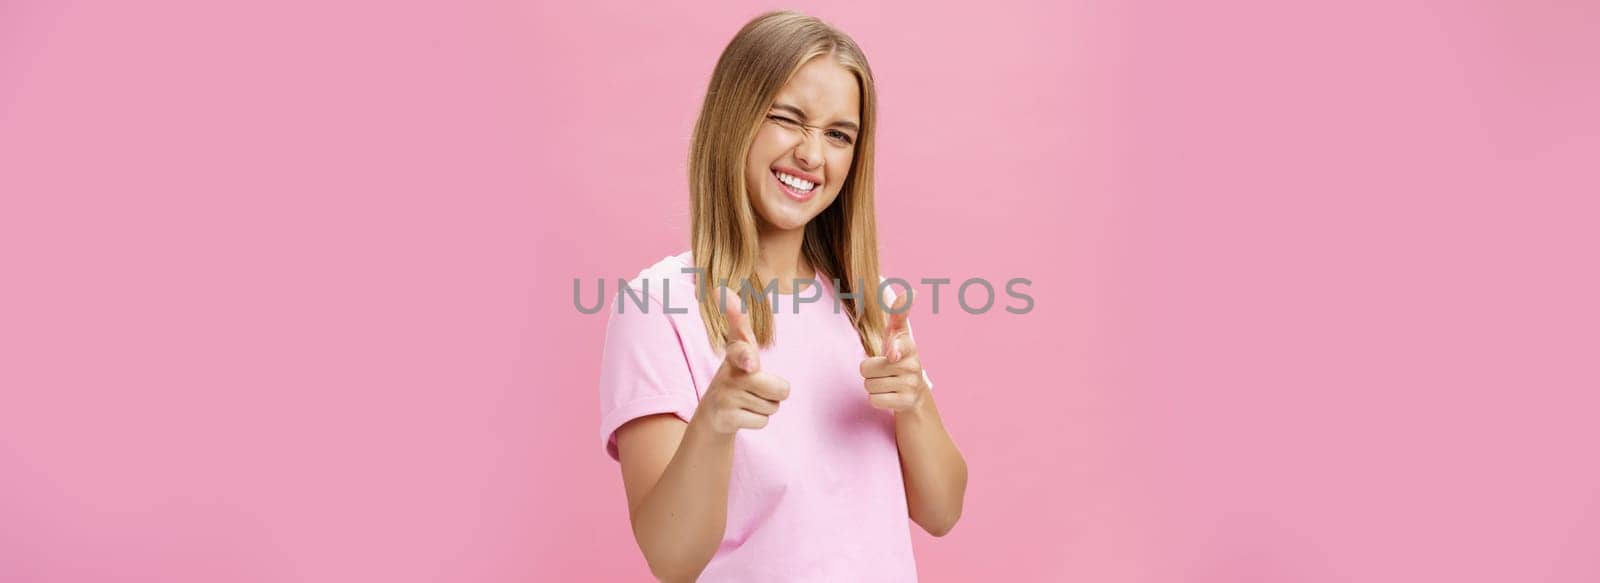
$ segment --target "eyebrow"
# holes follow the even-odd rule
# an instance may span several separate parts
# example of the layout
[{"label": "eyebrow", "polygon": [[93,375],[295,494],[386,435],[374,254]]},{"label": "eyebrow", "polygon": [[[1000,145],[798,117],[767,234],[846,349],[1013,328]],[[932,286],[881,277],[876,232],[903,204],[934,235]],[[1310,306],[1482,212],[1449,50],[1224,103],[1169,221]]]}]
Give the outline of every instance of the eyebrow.
[{"label": "eyebrow", "polygon": [[[807,117],[806,113],[798,107],[791,105],[781,103],[777,103],[772,106],[773,109],[783,110],[799,117],[801,121],[805,121]],[[841,127],[859,133],[859,125],[852,121],[843,120],[832,123],[829,127]]]}]

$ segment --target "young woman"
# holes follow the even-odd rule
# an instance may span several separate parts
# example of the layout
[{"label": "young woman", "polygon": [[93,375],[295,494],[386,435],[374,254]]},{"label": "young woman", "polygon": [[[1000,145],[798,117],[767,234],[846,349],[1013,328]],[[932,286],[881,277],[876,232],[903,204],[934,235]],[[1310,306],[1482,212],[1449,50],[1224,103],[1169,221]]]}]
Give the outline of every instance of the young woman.
[{"label": "young woman", "polygon": [[600,384],[603,440],[609,454],[620,461],[634,536],[653,574],[665,581],[915,581],[908,518],[936,537],[948,533],[960,517],[967,478],[966,463],[944,428],[905,316],[910,296],[896,301],[892,287],[879,286],[873,187],[875,92],[868,62],[852,38],[819,20],[793,12],[774,12],[752,20],[730,42],[716,65],[692,141],[690,157],[691,249],[647,268],[628,286],[645,300],[618,300],[607,327]]}]

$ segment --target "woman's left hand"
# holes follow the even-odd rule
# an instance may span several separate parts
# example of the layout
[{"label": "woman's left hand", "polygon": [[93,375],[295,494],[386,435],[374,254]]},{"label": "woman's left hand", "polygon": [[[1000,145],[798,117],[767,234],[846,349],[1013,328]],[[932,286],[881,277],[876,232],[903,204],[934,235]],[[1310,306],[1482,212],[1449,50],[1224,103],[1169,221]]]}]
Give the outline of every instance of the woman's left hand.
[{"label": "woman's left hand", "polygon": [[897,300],[894,308],[890,310],[889,323],[884,332],[882,350],[883,356],[869,357],[861,363],[860,369],[868,395],[869,404],[877,408],[898,412],[915,409],[922,401],[929,389],[922,367],[915,343],[908,332],[907,322],[909,294],[903,294]]}]

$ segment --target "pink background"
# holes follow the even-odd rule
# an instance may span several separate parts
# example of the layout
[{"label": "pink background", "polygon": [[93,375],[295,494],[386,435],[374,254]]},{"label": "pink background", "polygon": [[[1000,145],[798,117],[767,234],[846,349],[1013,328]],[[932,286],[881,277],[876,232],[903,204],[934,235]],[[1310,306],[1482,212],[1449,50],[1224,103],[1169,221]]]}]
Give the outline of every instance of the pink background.
[{"label": "pink background", "polygon": [[[1600,358],[1597,263],[1600,180],[1600,9],[1592,2],[1348,2],[1296,7],[1267,1],[1198,3],[981,2],[982,9],[826,1],[799,6],[848,29],[870,54],[881,84],[880,217],[885,267],[899,277],[1031,277],[1037,306],[1030,315],[917,314],[918,334],[949,425],[972,467],[965,518],[946,539],[915,535],[923,581],[1600,581]],[[598,444],[595,385],[603,321],[571,307],[572,278],[623,277],[687,245],[684,165],[689,131],[717,52],[758,6],[713,2],[694,9],[575,2],[536,6],[488,2],[22,2],[0,8],[0,581],[610,581],[648,578],[629,532],[619,472]]]}]

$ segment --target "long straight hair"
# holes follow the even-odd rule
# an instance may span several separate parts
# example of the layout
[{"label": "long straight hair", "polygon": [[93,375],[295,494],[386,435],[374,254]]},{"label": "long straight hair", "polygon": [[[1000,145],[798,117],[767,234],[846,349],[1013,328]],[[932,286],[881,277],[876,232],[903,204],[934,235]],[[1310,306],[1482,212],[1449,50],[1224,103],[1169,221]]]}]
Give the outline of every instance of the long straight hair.
[{"label": "long straight hair", "polygon": [[880,290],[874,202],[875,87],[867,59],[853,39],[822,20],[792,11],[774,11],[751,20],[734,36],[717,61],[693,135],[688,163],[691,204],[691,250],[699,278],[700,312],[713,347],[718,350],[727,342],[728,325],[717,298],[710,292],[725,282],[735,293],[740,291],[759,346],[770,346],[775,338],[771,308],[753,269],[759,255],[758,228],[744,177],[745,159],[759,128],[778,92],[804,64],[817,57],[831,58],[854,76],[859,86],[860,122],[851,168],[836,200],[805,226],[803,254],[822,277],[837,278],[841,302],[867,354],[876,356],[880,349],[876,341],[885,326]]}]

